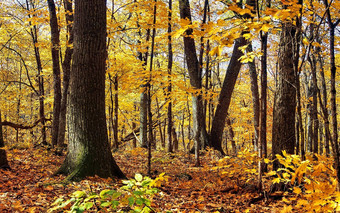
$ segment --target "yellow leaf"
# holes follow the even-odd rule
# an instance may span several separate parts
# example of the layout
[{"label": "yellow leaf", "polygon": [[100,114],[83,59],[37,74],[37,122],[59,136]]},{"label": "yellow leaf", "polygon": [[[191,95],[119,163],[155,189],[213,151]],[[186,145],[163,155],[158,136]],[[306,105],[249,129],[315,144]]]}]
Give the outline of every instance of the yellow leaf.
[{"label": "yellow leaf", "polygon": [[[265,158],[264,161],[264,163],[268,164],[269,162],[270,164],[270,160],[267,158]],[[275,173],[276,175],[276,172]]]},{"label": "yellow leaf", "polygon": [[305,206],[309,205],[309,202],[306,200],[300,199],[299,201],[298,199],[297,205],[300,206]]},{"label": "yellow leaf", "polygon": [[267,173],[267,176],[273,176],[277,174],[277,172],[275,171],[271,171]]},{"label": "yellow leaf", "polygon": [[244,35],[243,33],[243,37],[248,40],[253,36],[249,33],[245,33]]},{"label": "yellow leaf", "polygon": [[291,180],[291,184],[295,184],[294,183],[297,177],[298,180],[299,185],[301,182],[301,178],[302,180],[303,175],[306,171],[307,167],[309,163],[308,159],[307,161],[303,161],[301,165],[296,169],[294,174],[293,175]]},{"label": "yellow leaf", "polygon": [[220,56],[222,53],[222,48],[219,46],[214,47],[210,52],[210,55],[215,56]]},{"label": "yellow leaf", "polygon": [[288,204],[292,203],[291,202],[291,201],[284,197],[283,196],[282,201]]},{"label": "yellow leaf", "polygon": [[281,179],[280,181],[280,178],[275,178],[275,180],[274,178],[272,182],[275,184],[276,183],[280,183]]},{"label": "yellow leaf", "polygon": [[261,28],[262,31],[264,32],[268,32],[272,27],[272,25],[270,24],[263,24]]},{"label": "yellow leaf", "polygon": [[182,34],[189,28],[185,27],[183,27],[181,28],[174,32],[176,33],[173,34],[173,38],[176,39],[178,39],[181,35],[182,37]]},{"label": "yellow leaf", "polygon": [[304,38],[303,39],[303,43],[304,45],[308,45],[309,43],[308,39],[306,37]]},{"label": "yellow leaf", "polygon": [[292,212],[292,206],[288,205],[290,206],[285,205],[283,209],[282,208],[281,213],[288,213]]}]

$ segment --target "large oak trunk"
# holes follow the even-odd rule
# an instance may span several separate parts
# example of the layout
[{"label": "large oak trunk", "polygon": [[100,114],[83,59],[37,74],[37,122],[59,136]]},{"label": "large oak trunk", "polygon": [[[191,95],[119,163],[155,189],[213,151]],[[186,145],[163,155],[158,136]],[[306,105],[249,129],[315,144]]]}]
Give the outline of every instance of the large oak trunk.
[{"label": "large oak trunk", "polygon": [[68,153],[64,163],[58,172],[69,175],[67,179],[80,179],[89,176],[97,175],[103,177],[116,176],[122,178],[124,175],[116,164],[111,152],[108,140],[105,113],[105,71],[106,49],[106,0],[75,0],[75,7],[74,38],[74,51],[73,60],[70,78],[70,91],[67,108],[67,120],[69,128],[69,138]]},{"label": "large oak trunk", "polygon": [[[283,23],[279,49],[279,54],[278,65],[279,63],[278,78],[276,88],[274,104],[273,120],[272,135],[272,146],[273,154],[282,154],[283,149],[290,154],[294,154],[295,134],[295,119],[296,97],[296,89],[295,84],[296,78],[294,68],[294,36],[296,31],[295,26],[293,26],[291,22]],[[278,167],[277,161],[274,165],[274,169]]]}]

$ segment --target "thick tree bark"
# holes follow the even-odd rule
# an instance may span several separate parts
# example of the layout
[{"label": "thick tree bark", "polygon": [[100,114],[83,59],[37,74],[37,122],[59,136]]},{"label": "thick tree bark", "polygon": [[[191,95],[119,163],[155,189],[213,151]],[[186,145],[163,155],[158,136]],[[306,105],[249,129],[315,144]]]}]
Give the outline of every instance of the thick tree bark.
[{"label": "thick tree bark", "polygon": [[211,144],[213,148],[219,151],[224,154],[222,147],[222,138],[223,132],[225,125],[225,121],[229,107],[233,90],[241,67],[241,63],[239,59],[243,54],[239,48],[247,44],[246,40],[242,36],[235,41],[232,56],[229,63],[224,81],[222,86],[215,113],[212,123],[212,126],[210,136]]},{"label": "thick tree bark", "polygon": [[69,82],[71,65],[71,61],[73,53],[73,39],[74,35],[73,30],[73,22],[74,18],[73,17],[72,0],[64,0],[65,16],[67,24],[67,29],[68,37],[67,46],[65,52],[64,60],[62,64],[63,74],[63,85],[62,94],[61,105],[59,122],[58,137],[58,147],[62,147],[64,143],[65,139],[66,125],[67,98],[68,94]]},{"label": "thick tree bark", "polygon": [[[294,48],[295,42],[294,36],[296,32],[296,29],[291,22],[287,21],[287,22],[282,23],[282,29],[279,46],[279,51],[278,66],[279,64],[278,77],[274,101],[273,123],[272,134],[272,144],[273,155],[280,154],[285,150],[288,154],[294,154],[295,140],[295,119],[296,97],[296,86],[295,88],[296,77],[294,67]],[[274,163],[274,171],[278,168],[279,164],[276,160]]]},{"label": "thick tree bark", "polygon": [[60,63],[59,58],[60,50],[59,31],[58,22],[57,18],[55,5],[54,0],[47,0],[49,9],[50,17],[51,39],[51,50],[52,54],[53,72],[53,83],[54,95],[53,110],[52,133],[52,145],[53,147],[58,145],[58,141],[59,123],[60,119],[61,101],[61,90],[60,67]]},{"label": "thick tree bark", "polygon": [[105,110],[105,74],[106,46],[106,0],[75,0],[75,12],[74,31],[75,35],[74,42],[74,50],[72,67],[72,71],[70,77],[70,92],[67,107],[68,112],[67,116],[67,120],[69,128],[69,139],[68,152],[64,162],[58,172],[68,175],[67,180],[78,180],[88,176],[97,175],[101,177],[110,177],[115,176],[121,178],[125,177],[113,158],[109,145],[106,125]]}]

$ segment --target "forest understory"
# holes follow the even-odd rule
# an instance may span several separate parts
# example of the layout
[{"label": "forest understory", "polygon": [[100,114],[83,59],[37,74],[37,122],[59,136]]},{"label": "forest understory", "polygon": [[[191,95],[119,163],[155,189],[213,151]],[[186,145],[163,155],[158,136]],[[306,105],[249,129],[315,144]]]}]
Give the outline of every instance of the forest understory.
[{"label": "forest understory", "polygon": [[[209,150],[202,153],[201,161],[202,167],[194,167],[194,157],[182,152],[169,154],[159,151],[153,153],[152,164],[152,179],[163,172],[170,178],[159,187],[160,191],[151,198],[151,207],[157,212],[291,212],[292,208],[286,205],[287,199],[283,197],[281,192],[262,196],[256,188],[256,175],[246,175],[247,165],[233,167],[233,163],[224,174],[218,167],[218,158],[214,151]],[[65,156],[56,156],[51,150],[31,149],[7,149],[8,159],[12,170],[0,170],[0,212],[46,212],[57,198],[68,198],[72,192],[78,191],[97,192],[106,189],[116,189],[122,186],[121,181],[96,177],[91,177],[81,181],[62,184],[63,176],[52,176],[61,164]],[[114,153],[116,161],[128,178],[133,178],[136,172],[146,176],[147,168],[147,150],[140,148],[128,151],[121,151]],[[272,183],[268,180],[264,180],[264,184],[268,186]],[[108,212],[97,209],[89,212]],[[286,192],[285,196],[292,196]]]}]

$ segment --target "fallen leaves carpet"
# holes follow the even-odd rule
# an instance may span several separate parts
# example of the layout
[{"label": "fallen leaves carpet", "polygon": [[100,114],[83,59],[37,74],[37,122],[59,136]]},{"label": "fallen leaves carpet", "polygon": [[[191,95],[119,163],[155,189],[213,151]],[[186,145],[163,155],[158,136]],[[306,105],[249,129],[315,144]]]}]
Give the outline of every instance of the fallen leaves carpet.
[{"label": "fallen leaves carpet", "polygon": [[[152,164],[152,178],[156,177],[160,173],[165,172],[169,177],[169,181],[165,183],[161,186],[160,191],[152,200],[152,206],[159,212],[164,212],[168,211],[175,212],[275,212],[276,207],[280,206],[280,202],[271,200],[261,199],[253,204],[251,201],[259,195],[254,186],[256,180],[251,180],[247,183],[242,183],[238,177],[224,177],[220,175],[220,171],[213,169],[216,162],[216,156],[209,154],[202,156],[201,161],[202,167],[194,167],[194,160],[188,154],[182,153],[170,154],[158,151],[153,153]],[[105,179],[94,177],[88,178],[80,182],[73,182],[66,185],[59,183],[63,180],[64,176],[51,176],[62,163],[64,156],[56,156],[53,152],[41,149],[13,149],[7,151],[8,158],[11,170],[0,170],[0,212],[45,212],[49,209],[52,202],[63,195],[66,198],[71,193],[78,190],[97,191],[109,188],[117,188],[121,185],[119,180]],[[132,178],[136,172],[146,176],[147,166],[147,154],[145,149],[136,149],[129,151],[122,151],[114,153],[115,159],[128,178]]]}]

